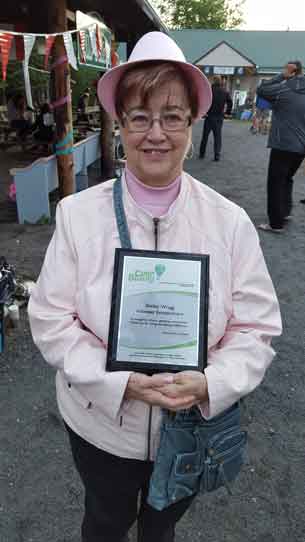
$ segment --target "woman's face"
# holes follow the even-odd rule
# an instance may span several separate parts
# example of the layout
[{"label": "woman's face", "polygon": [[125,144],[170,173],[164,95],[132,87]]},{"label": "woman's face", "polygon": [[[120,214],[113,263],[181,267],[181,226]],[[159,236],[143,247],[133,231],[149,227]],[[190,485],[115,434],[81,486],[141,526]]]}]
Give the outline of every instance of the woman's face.
[{"label": "woman's face", "polygon": [[[185,155],[189,146],[191,137],[191,126],[186,125],[180,131],[164,131],[157,119],[145,133],[131,132],[128,128],[128,122],[123,121],[124,125],[120,124],[121,135],[127,162],[127,166],[138,179],[145,184],[152,186],[165,186],[181,174]],[[164,85],[152,94],[145,107],[141,102],[140,96],[135,95],[124,103],[124,112],[129,113],[147,112],[155,120],[162,114],[170,113],[190,117],[190,106],[185,89],[182,83],[177,81]]]}]

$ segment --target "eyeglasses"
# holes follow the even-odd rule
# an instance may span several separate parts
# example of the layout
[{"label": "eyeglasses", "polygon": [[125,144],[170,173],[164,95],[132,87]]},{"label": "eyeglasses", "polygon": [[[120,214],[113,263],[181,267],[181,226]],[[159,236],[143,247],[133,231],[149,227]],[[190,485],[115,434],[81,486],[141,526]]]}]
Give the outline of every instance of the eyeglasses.
[{"label": "eyeglasses", "polygon": [[129,132],[140,133],[144,133],[148,131],[152,128],[154,122],[158,121],[163,131],[168,132],[177,132],[184,131],[187,127],[191,125],[192,121],[191,115],[181,110],[162,110],[159,116],[155,117],[148,111],[135,109],[125,113],[123,113],[123,123],[127,128]]}]

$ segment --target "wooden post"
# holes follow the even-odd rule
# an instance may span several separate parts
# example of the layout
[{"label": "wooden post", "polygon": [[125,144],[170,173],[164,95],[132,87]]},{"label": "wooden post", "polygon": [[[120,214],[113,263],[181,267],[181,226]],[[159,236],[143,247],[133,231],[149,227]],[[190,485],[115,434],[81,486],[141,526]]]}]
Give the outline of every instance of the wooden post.
[{"label": "wooden post", "polygon": [[114,177],[114,123],[111,118],[106,112],[101,105],[100,121],[101,129],[100,141],[101,149],[101,181],[104,181],[113,177]]},{"label": "wooden post", "polygon": [[[54,103],[54,111],[56,127],[57,160],[60,198],[75,192],[75,179],[73,163],[73,126],[71,97],[70,76],[70,70],[65,47],[62,35],[58,35],[55,40],[52,51],[53,66],[51,76],[51,91],[52,103]],[[52,0],[49,4],[50,24],[51,28],[50,33],[63,32],[67,30],[66,6],[66,0]]]}]

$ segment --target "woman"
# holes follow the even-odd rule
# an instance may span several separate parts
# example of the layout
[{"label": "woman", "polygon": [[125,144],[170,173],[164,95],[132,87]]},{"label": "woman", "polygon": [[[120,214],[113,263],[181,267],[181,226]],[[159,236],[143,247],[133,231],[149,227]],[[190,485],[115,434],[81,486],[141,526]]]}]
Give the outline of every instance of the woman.
[{"label": "woman", "polygon": [[[187,63],[177,45],[165,34],[153,31],[140,39],[127,63],[109,70],[99,83],[98,94],[103,106],[119,123],[126,156],[126,168],[122,177],[123,201],[133,248],[211,254],[208,366],[204,373],[188,371],[174,375],[162,374],[149,376],[124,371],[111,373],[105,371],[111,291],[115,248],[120,246],[112,198],[113,180],[64,199],[58,206],[56,231],[49,247],[41,274],[28,306],[33,336],[45,359],[57,369],[57,394],[59,409],[67,427],[75,463],[85,487],[85,514],[82,527],[82,542],[122,542],[137,517],[139,542],[173,541],[175,524],[189,506],[192,498],[184,499],[160,512],[147,505],[146,496],[158,444],[162,408],[177,411],[198,405],[203,416],[210,418],[225,410],[259,384],[274,354],[270,344],[271,336],[280,334],[281,326],[278,306],[273,287],[264,262],[255,229],[244,211],[183,172],[183,162],[191,143],[192,124],[206,113],[211,103],[211,90],[206,78],[198,69]],[[142,497],[139,512],[137,506],[139,491]]]}]

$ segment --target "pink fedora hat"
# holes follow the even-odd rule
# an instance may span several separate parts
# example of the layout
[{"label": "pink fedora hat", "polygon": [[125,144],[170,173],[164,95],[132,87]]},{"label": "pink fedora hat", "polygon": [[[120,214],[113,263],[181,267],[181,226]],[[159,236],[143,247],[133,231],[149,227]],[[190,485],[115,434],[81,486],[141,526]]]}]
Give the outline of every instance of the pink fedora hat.
[{"label": "pink fedora hat", "polygon": [[97,89],[99,100],[106,111],[115,119],[117,118],[115,107],[115,96],[118,83],[125,71],[131,67],[143,62],[156,61],[169,61],[177,64],[191,81],[197,92],[199,106],[197,120],[201,118],[206,113],[210,107],[212,99],[211,87],[209,82],[203,73],[198,68],[187,62],[183,53],[174,40],[167,35],[161,32],[154,31],[146,34],[137,42],[127,62],[113,68],[106,72],[99,81]]}]

